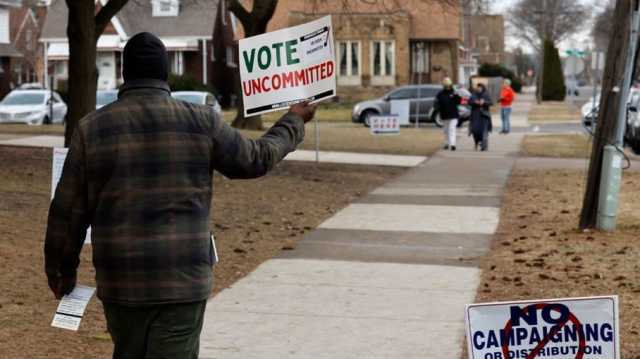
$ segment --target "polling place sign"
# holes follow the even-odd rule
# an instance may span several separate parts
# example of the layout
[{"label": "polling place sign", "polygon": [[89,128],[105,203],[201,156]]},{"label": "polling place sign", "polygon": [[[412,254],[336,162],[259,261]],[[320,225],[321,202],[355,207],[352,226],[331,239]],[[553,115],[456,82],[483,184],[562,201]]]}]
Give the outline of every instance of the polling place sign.
[{"label": "polling place sign", "polygon": [[370,133],[373,135],[396,135],[400,133],[400,121],[397,115],[387,115],[385,116],[371,116],[370,121]]},{"label": "polling place sign", "polygon": [[[57,186],[61,178],[64,166],[68,152],[68,148],[53,148],[52,164],[51,185],[51,200],[53,200]],[[87,230],[84,244],[91,244],[91,226]]]},{"label": "polling place sign", "polygon": [[466,324],[469,358],[474,359],[554,358],[571,359],[620,359],[618,296],[602,297],[576,298],[474,304],[466,306]]},{"label": "polling place sign", "polygon": [[327,16],[305,24],[240,40],[239,45],[241,81],[245,116],[257,115],[286,108],[296,103],[306,100],[314,102],[336,96],[335,60],[331,17]]}]

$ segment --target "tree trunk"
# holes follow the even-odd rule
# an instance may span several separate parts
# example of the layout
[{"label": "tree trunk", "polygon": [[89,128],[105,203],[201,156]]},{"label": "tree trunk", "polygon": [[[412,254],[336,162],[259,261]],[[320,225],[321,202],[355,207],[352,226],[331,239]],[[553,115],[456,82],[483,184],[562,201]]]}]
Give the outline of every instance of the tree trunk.
[{"label": "tree trunk", "polygon": [[[279,0],[270,0],[254,1],[251,12],[248,12],[238,0],[233,0],[229,2],[229,10],[241,21],[245,33],[245,37],[249,37],[259,35],[265,33],[269,22],[273,16]],[[250,129],[259,130],[263,129],[263,125],[261,116],[244,117],[244,104],[242,98],[242,89],[240,76],[238,72],[234,86],[238,101],[238,110],[235,118],[232,124],[233,127],[243,129]],[[241,59],[241,54],[239,54],[238,59]]]},{"label": "tree trunk", "polygon": [[631,16],[631,1],[623,0],[617,0],[615,12],[615,18],[609,44],[605,69],[602,82],[602,89],[596,131],[592,150],[587,183],[580,220],[580,229],[592,228],[596,226],[599,201],[599,195],[602,169],[603,149],[605,145],[614,143],[616,134],[618,114],[622,90],[614,91],[614,87],[621,87],[625,71],[625,65],[629,44],[629,32]]},{"label": "tree trunk", "polygon": [[66,0],[69,12],[67,31],[69,46],[68,87],[68,111],[66,116],[65,139],[65,146],[68,146],[79,120],[87,114],[95,110],[97,82],[96,55],[96,40],[94,16],[95,12],[95,3],[91,1]]},{"label": "tree trunk", "polygon": [[236,71],[234,78],[234,91],[236,94],[238,100],[237,103],[237,112],[233,122],[231,126],[239,129],[258,130],[262,130],[263,126],[262,117],[258,116],[244,117],[244,105],[241,86],[240,72]]}]

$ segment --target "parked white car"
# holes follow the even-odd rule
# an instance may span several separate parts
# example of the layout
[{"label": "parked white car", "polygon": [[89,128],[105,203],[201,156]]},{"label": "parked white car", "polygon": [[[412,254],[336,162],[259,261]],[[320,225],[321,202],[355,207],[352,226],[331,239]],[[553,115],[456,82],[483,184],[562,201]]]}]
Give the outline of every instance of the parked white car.
[{"label": "parked white car", "polygon": [[96,110],[101,108],[117,100],[118,91],[116,90],[98,90],[96,96]]},{"label": "parked white car", "polygon": [[67,110],[67,106],[62,100],[58,93],[47,90],[14,90],[7,95],[0,103],[0,123],[22,123],[30,125],[40,125],[44,123],[63,123]]},{"label": "parked white car", "polygon": [[206,105],[211,106],[216,113],[222,118],[222,112],[221,107],[213,94],[203,91],[176,91],[172,92],[172,96],[176,99],[196,104],[202,105]]}]

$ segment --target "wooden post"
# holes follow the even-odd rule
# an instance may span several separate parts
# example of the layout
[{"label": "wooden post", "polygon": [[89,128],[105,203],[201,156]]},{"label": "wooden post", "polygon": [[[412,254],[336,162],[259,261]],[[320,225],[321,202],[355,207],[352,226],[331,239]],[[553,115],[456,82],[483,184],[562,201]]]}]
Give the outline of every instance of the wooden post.
[{"label": "wooden post", "polygon": [[599,202],[599,194],[601,182],[602,164],[604,146],[615,143],[617,126],[618,113],[621,102],[623,78],[625,73],[626,57],[630,43],[629,30],[631,26],[631,8],[632,2],[627,0],[617,0],[615,10],[615,19],[610,37],[605,69],[602,79],[602,85],[600,103],[596,129],[589,167],[586,191],[585,191],[580,219],[580,229],[592,228],[596,227]]}]

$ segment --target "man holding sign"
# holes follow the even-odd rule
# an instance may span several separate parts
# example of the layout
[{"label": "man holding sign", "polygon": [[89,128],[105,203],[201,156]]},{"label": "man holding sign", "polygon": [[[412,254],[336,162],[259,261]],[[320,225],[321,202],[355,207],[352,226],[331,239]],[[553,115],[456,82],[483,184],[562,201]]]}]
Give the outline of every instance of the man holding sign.
[{"label": "man holding sign", "polygon": [[85,117],[74,133],[50,210],[45,245],[45,269],[50,289],[58,299],[75,288],[79,256],[88,226],[92,226],[93,261],[96,271],[97,295],[103,302],[108,329],[115,345],[113,358],[197,358],[205,304],[212,290],[212,269],[215,259],[213,238],[209,229],[213,171],[217,170],[229,178],[257,178],[267,173],[303,140],[305,123],[313,118],[315,107],[304,103],[293,106],[267,133],[257,140],[247,139],[230,127],[210,108],[172,99],[168,84],[168,56],[163,43],[151,33],[140,33],[131,38],[124,49],[123,76],[126,82],[120,89],[117,101]]}]

